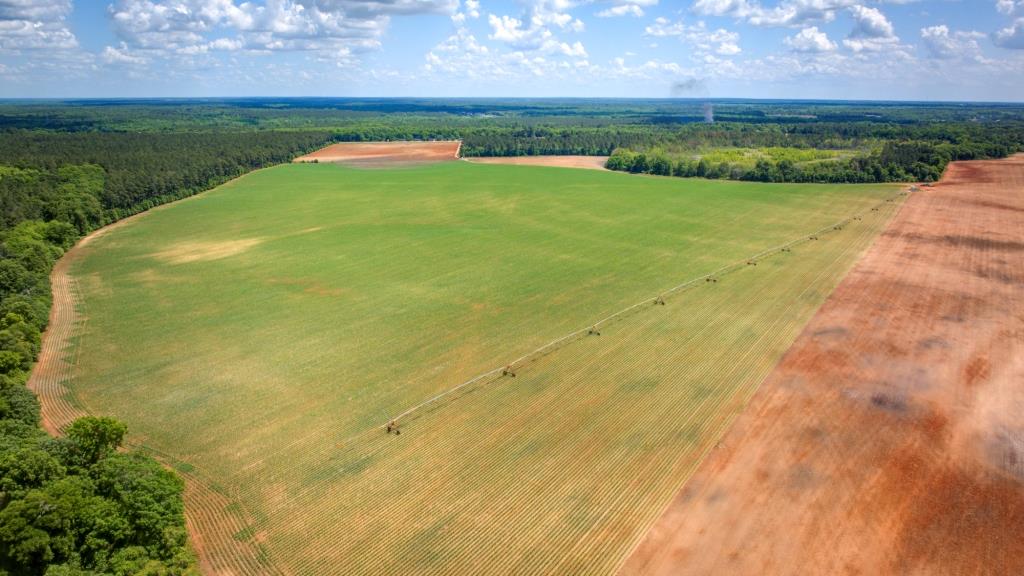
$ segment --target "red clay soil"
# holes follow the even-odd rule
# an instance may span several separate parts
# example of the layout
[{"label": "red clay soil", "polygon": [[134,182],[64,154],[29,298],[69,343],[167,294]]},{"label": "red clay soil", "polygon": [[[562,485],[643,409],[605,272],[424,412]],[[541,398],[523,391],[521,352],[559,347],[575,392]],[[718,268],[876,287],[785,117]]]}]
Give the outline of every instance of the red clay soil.
[{"label": "red clay soil", "polygon": [[461,146],[461,141],[397,141],[395,142],[349,142],[333,144],[310,154],[296,158],[294,162],[302,163],[315,161],[320,162],[339,163],[361,167],[393,167],[397,165],[413,165],[456,160]]},{"label": "red clay soil", "polygon": [[466,160],[474,163],[542,166],[605,170],[605,164],[608,158],[607,156],[584,156],[563,155],[559,156],[527,156],[505,157],[477,157]]},{"label": "red clay soil", "polygon": [[940,185],[913,193],[894,220],[818,312],[734,425],[624,564],[621,574],[1000,574],[1024,574],[1024,155],[1001,161],[954,163]]}]

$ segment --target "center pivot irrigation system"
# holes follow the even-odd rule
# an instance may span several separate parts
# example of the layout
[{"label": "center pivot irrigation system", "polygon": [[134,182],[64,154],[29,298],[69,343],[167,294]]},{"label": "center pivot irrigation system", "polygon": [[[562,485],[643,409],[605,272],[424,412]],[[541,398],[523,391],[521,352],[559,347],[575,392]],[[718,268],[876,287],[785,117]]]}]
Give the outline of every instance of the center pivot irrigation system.
[{"label": "center pivot irrigation system", "polygon": [[[461,390],[484,381],[494,381],[507,377],[516,377],[516,371],[524,365],[540,358],[573,341],[590,336],[600,336],[602,327],[648,307],[666,305],[666,297],[680,293],[703,283],[717,283],[721,277],[749,266],[757,266],[758,262],[774,255],[792,252],[792,248],[807,242],[819,240],[825,233],[843,231],[845,226],[855,221],[861,221],[864,215],[878,211],[886,204],[895,202],[897,198],[908,196],[908,191],[904,190],[867,209],[801,237],[778,246],[765,250],[750,257],[724,266],[714,271],[664,290],[655,297],[646,299],[607,316],[583,328],[556,339],[496,368],[483,373],[439,393],[413,406],[390,418],[386,422],[360,432],[345,440],[342,444],[347,445],[352,441],[375,430],[383,430],[389,434],[400,434],[400,426],[403,420]],[[920,189],[915,186],[908,189],[915,192]]]}]

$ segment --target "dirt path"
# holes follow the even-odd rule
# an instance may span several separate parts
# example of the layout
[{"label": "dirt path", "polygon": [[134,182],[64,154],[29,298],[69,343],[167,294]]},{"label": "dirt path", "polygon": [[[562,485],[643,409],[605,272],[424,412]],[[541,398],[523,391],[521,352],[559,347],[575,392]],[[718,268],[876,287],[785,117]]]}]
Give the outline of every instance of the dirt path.
[{"label": "dirt path", "polygon": [[505,157],[480,157],[468,158],[467,160],[472,163],[489,164],[526,165],[537,166],[563,167],[602,170],[606,170],[605,166],[608,156],[565,156],[527,156]]},{"label": "dirt path", "polygon": [[58,436],[62,434],[63,429],[77,418],[86,415],[87,411],[80,407],[67,387],[76,360],[77,348],[74,340],[82,331],[85,318],[79,311],[77,281],[70,273],[71,266],[79,259],[84,248],[96,239],[114,229],[125,225],[144,214],[140,213],[99,229],[84,237],[56,263],[51,273],[52,304],[47,328],[42,335],[42,344],[38,360],[31,373],[27,385],[40,399],[42,426],[51,435]]},{"label": "dirt path", "polygon": [[621,574],[1024,574],[1024,356],[1024,154],[1005,160],[951,164],[943,183],[913,194],[889,227],[822,307],[734,425],[627,561]]}]

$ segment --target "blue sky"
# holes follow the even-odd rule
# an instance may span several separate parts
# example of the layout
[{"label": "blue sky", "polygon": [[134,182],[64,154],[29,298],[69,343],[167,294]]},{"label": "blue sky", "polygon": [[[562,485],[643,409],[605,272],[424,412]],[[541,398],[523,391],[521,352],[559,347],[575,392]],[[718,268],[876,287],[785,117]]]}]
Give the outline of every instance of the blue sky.
[{"label": "blue sky", "polygon": [[1024,101],[1024,0],[0,0],[0,97],[283,96],[508,96],[721,97],[965,100]]}]

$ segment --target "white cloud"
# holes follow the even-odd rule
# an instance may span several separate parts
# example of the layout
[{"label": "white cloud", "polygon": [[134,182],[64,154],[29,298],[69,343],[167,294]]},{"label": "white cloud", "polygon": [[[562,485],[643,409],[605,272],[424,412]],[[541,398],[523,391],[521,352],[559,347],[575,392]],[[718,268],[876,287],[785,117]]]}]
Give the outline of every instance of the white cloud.
[{"label": "white cloud", "polygon": [[1024,0],[996,0],[996,10],[1003,14],[1010,15],[1019,9],[1024,8]]},{"label": "white cloud", "polygon": [[21,20],[44,21],[62,20],[71,12],[71,0],[0,0],[0,20]]},{"label": "white cloud", "polygon": [[712,51],[720,55],[731,56],[741,52],[739,45],[740,35],[736,32],[729,31],[722,28],[711,30],[707,29],[706,24],[702,21],[695,26],[689,27],[684,35],[685,40],[695,47],[700,52],[707,52]]},{"label": "white cloud", "polygon": [[742,51],[738,44],[740,37],[739,33],[720,28],[713,30],[708,29],[705,22],[700,21],[695,25],[688,26],[681,22],[672,22],[665,18],[659,17],[650,25],[645,28],[645,35],[655,37],[677,37],[694,47],[698,55],[714,52],[720,55],[729,56],[738,54]]},{"label": "white cloud", "polygon": [[1010,49],[1024,49],[1024,18],[1018,18],[1008,27],[1000,30],[995,33],[993,37],[993,42],[998,46]]},{"label": "white cloud", "polygon": [[476,19],[480,17],[480,4],[479,0],[465,0],[461,10],[456,11],[451,17],[454,22],[460,25],[464,23],[467,18]]},{"label": "white cloud", "polygon": [[584,23],[570,14],[568,10],[576,6],[571,0],[534,0],[532,4],[522,18],[505,15],[488,14],[488,23],[492,30],[489,38],[506,44],[520,51],[531,52],[554,53],[581,59],[586,57],[586,50],[579,41],[571,42],[564,41],[556,36],[556,32],[581,32],[584,28]]},{"label": "white cloud", "polygon": [[641,17],[645,14],[643,9],[639,5],[633,4],[621,4],[601,11],[596,14],[598,17],[605,18],[631,15],[635,17]]},{"label": "white cloud", "polygon": [[[195,54],[211,50],[236,50],[242,47],[258,51],[293,50],[315,51],[327,54],[337,53],[344,48],[350,51],[377,47],[392,16],[432,13],[457,15],[459,0],[271,0],[263,4],[248,1],[224,0],[118,0],[108,8],[117,33],[130,48],[150,50],[154,54]],[[234,30],[239,38],[228,41],[209,37],[226,29]],[[469,14],[478,13],[479,0],[467,0],[465,7]]]},{"label": "white cloud", "polygon": [[951,32],[946,25],[939,25],[920,29],[922,40],[931,57],[941,59],[981,58],[981,49],[977,40],[986,36],[982,33],[973,31],[959,31]]},{"label": "white cloud", "polygon": [[900,39],[896,36],[893,25],[879,9],[856,5],[850,8],[850,13],[854,20],[854,27],[847,38],[843,40],[843,45],[857,53],[866,51],[873,52],[896,48]]},{"label": "white cloud", "polygon": [[694,9],[697,13],[712,16],[725,16],[744,20],[753,25],[771,27],[798,27],[817,22],[830,22],[835,19],[838,10],[856,5],[859,0],[783,0],[776,6],[767,9],[756,0],[697,0],[694,5]]},{"label": "white cloud", "polygon": [[126,44],[122,42],[119,48],[108,46],[102,51],[101,56],[102,60],[109,64],[120,64],[141,65],[145,64],[149,61],[141,56],[132,54]]},{"label": "white cloud", "polygon": [[653,24],[645,27],[645,35],[656,37],[681,36],[685,30],[685,25],[681,22],[677,22],[673,23],[669,20],[663,17],[657,17]]},{"label": "white cloud", "polygon": [[0,51],[45,50],[69,50],[78,47],[77,39],[64,22],[71,11],[71,0],[0,0]]},{"label": "white cloud", "polygon": [[635,17],[641,17],[645,15],[644,8],[657,5],[658,0],[611,0],[613,6],[603,10],[599,11],[596,15],[603,18],[631,15]]},{"label": "white cloud", "polygon": [[577,41],[571,45],[564,42],[557,43],[556,48],[562,55],[577,58],[587,58],[588,55],[582,43]]},{"label": "white cloud", "polygon": [[801,30],[798,34],[784,38],[784,44],[796,52],[811,53],[821,53],[833,51],[837,49],[837,45],[834,41],[830,40],[825,32],[819,30],[815,25]]}]

